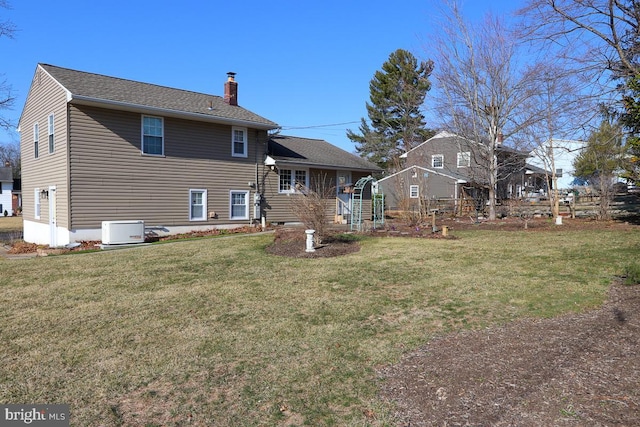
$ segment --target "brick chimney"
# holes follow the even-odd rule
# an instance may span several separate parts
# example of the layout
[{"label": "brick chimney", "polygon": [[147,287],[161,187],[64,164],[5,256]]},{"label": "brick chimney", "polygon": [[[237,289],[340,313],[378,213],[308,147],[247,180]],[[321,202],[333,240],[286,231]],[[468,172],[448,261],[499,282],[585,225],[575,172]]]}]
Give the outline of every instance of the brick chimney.
[{"label": "brick chimney", "polygon": [[235,80],[235,72],[228,72],[227,74],[228,78],[224,85],[224,99],[227,104],[234,106],[238,106],[237,91],[238,84]]}]

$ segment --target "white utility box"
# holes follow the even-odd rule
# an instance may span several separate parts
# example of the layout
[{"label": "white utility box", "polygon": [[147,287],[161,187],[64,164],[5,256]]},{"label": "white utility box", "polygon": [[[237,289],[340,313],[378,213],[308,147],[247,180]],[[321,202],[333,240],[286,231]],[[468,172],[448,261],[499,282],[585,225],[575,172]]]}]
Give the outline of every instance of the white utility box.
[{"label": "white utility box", "polygon": [[145,230],[144,221],[140,220],[127,220],[123,221],[102,221],[102,245],[108,245],[129,244],[144,243],[145,239]]}]

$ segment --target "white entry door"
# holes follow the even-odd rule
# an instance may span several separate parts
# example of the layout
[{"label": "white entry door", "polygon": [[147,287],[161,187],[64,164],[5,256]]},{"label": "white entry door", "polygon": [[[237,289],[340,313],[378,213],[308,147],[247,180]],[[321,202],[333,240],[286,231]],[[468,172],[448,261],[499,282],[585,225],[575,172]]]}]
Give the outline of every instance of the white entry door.
[{"label": "white entry door", "polygon": [[351,214],[351,193],[350,191],[353,187],[351,180],[351,172],[347,171],[338,171],[337,174],[336,187],[337,197],[340,201],[338,208],[338,212],[335,214],[346,216]]},{"label": "white entry door", "polygon": [[49,225],[50,239],[49,247],[57,247],[57,216],[56,205],[57,207],[56,198],[56,186],[49,186]]}]

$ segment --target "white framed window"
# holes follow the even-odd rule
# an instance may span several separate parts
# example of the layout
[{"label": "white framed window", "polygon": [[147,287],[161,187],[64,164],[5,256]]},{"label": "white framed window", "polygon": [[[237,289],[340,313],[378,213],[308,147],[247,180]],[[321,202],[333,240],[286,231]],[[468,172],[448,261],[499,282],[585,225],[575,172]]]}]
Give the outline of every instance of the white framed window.
[{"label": "white framed window", "polygon": [[48,117],[48,150],[50,154],[55,152],[55,134],[54,119],[54,115],[52,112]]},{"label": "white framed window", "polygon": [[240,127],[232,127],[232,157],[247,157],[248,150],[247,135],[247,129]]},{"label": "white framed window", "polygon": [[36,122],[33,126],[33,137],[34,157],[36,160],[39,156],[39,124]]},{"label": "white framed window", "polygon": [[238,191],[230,190],[230,220],[244,220],[249,219],[249,191]]},{"label": "white framed window", "polygon": [[308,178],[308,174],[307,170],[301,169],[297,170],[289,169],[279,169],[279,193],[291,193],[296,192],[296,189],[300,186],[309,187]]},{"label": "white framed window", "polygon": [[41,210],[40,193],[40,189],[35,187],[34,192],[34,218],[36,219],[40,219],[41,215]]},{"label": "white framed window", "polygon": [[164,154],[164,133],[163,118],[152,116],[142,116],[142,143],[141,150],[143,154],[163,156]]},{"label": "white framed window", "polygon": [[432,155],[432,167],[435,168],[443,168],[444,166],[444,155],[440,154],[436,154],[438,155]]},{"label": "white framed window", "polygon": [[410,199],[411,198],[418,198],[419,196],[419,186],[417,185],[410,185],[409,192]]},{"label": "white framed window", "polygon": [[471,161],[471,157],[470,152],[460,152],[458,153],[457,154],[457,166],[458,168],[465,167],[470,167]]},{"label": "white framed window", "polygon": [[189,217],[191,221],[203,221],[207,219],[207,190],[201,189],[189,189],[190,205],[190,212]]}]

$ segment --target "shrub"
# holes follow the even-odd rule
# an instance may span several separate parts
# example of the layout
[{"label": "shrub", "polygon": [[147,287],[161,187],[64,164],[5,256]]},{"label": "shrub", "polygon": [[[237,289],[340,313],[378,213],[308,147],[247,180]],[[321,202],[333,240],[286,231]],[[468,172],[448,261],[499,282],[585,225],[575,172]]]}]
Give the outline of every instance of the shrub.
[{"label": "shrub", "polygon": [[294,215],[303,223],[306,228],[315,230],[316,244],[320,244],[326,233],[329,223],[330,218],[328,209],[327,209],[329,201],[335,198],[335,188],[331,180],[324,175],[318,175],[313,181],[311,186],[307,187],[299,183],[296,186],[297,192],[291,196],[293,197],[291,208]]}]

